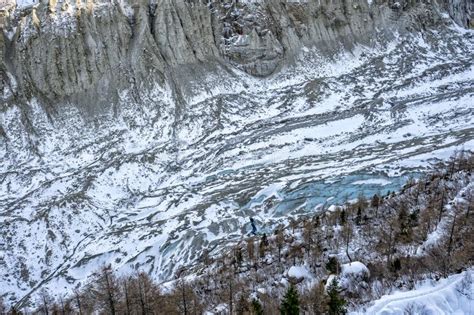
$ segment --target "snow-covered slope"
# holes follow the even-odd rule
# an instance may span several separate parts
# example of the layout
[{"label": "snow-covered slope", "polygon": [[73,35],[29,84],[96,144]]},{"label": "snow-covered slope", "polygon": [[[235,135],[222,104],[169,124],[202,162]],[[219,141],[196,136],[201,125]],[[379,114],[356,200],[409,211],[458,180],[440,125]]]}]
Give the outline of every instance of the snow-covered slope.
[{"label": "snow-covered slope", "polygon": [[204,250],[217,250],[248,231],[248,218],[254,215],[260,228],[269,229],[291,215],[315,211],[347,197],[354,198],[361,190],[368,195],[397,189],[409,175],[424,171],[432,157],[448,157],[455,149],[474,149],[473,32],[455,27],[447,17],[442,27],[411,34],[395,34],[393,41],[369,47],[359,45],[330,59],[309,48],[303,48],[293,65],[287,65],[271,77],[263,79],[252,77],[236,68],[193,78],[197,92],[178,101],[172,86],[165,84],[148,87],[139,94],[133,89],[120,90],[112,107],[91,120],[87,109],[66,100],[51,109],[41,93],[18,103],[5,105],[0,113],[0,230],[4,240],[0,245],[0,288],[11,302],[17,302],[44,285],[53,289],[69,290],[81,283],[102,264],[111,263],[120,273],[142,268],[159,280],[169,280],[177,270],[198,260]]},{"label": "snow-covered slope", "polygon": [[469,270],[464,272],[439,281],[434,283],[426,282],[413,290],[404,292],[395,292],[389,295],[384,296],[373,303],[375,304],[362,312],[355,312],[351,314],[397,315],[410,314],[425,314],[438,315],[451,314],[464,315],[473,314],[474,310],[474,284],[472,276],[473,271]]}]

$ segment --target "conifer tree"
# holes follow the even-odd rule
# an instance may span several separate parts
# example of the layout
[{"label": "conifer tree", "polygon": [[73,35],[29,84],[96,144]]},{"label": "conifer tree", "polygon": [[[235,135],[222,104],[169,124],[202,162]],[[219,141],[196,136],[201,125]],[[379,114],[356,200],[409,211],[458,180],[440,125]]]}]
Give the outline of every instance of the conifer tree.
[{"label": "conifer tree", "polygon": [[340,225],[345,225],[346,221],[346,211],[343,209],[340,213]]},{"label": "conifer tree", "polygon": [[252,314],[255,315],[263,315],[264,313],[263,308],[259,300],[255,299],[253,299],[252,302]]},{"label": "conifer tree", "polygon": [[331,282],[327,290],[329,298],[328,307],[329,305],[329,310],[328,314],[332,315],[336,315],[345,314],[346,312],[345,306],[346,302],[340,295],[340,288],[337,280],[335,276]]},{"label": "conifer tree", "polygon": [[338,260],[337,257],[333,256],[332,257],[331,256],[326,264],[326,268],[330,273],[334,274],[338,274],[340,269],[340,265]]},{"label": "conifer tree", "polygon": [[357,212],[355,220],[356,225],[361,225],[362,221],[362,208],[360,206],[357,208]]},{"label": "conifer tree", "polygon": [[296,289],[292,284],[288,289],[284,297],[280,307],[280,311],[282,315],[299,315],[299,300],[298,293]]},{"label": "conifer tree", "polygon": [[378,210],[380,203],[380,198],[378,194],[374,194],[374,195],[371,200],[371,207],[374,208],[375,208],[375,213],[376,219],[378,216]]}]

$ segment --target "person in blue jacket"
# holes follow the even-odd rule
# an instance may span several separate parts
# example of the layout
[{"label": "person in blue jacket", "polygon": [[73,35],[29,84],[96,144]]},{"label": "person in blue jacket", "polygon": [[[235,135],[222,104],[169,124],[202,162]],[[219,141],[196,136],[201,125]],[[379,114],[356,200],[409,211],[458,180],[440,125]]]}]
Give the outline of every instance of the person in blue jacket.
[{"label": "person in blue jacket", "polygon": [[256,228],[254,219],[251,216],[250,220],[250,224],[251,222],[252,229],[251,233],[254,235],[258,234],[257,233],[257,228]]}]

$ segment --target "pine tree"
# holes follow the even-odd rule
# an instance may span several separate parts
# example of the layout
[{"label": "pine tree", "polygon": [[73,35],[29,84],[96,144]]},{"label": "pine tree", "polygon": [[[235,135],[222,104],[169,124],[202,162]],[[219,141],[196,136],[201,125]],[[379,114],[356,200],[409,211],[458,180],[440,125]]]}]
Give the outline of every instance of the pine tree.
[{"label": "pine tree", "polygon": [[263,308],[261,304],[258,299],[253,299],[252,302],[252,314],[257,315],[263,315],[264,313]]},{"label": "pine tree", "polygon": [[346,222],[346,211],[344,210],[343,209],[340,213],[340,225],[344,225]]},{"label": "pine tree", "polygon": [[378,216],[378,210],[380,203],[380,198],[378,194],[374,194],[374,195],[371,200],[371,207],[374,208],[375,208],[375,214],[377,218]]},{"label": "pine tree", "polygon": [[402,268],[402,264],[400,258],[397,257],[393,262],[391,266],[392,266],[392,270],[395,272],[397,272],[401,270]]},{"label": "pine tree", "polygon": [[248,296],[244,293],[245,294],[241,294],[236,304],[236,313],[237,315],[241,315],[248,314],[250,310],[250,305],[248,301]]},{"label": "pine tree", "polygon": [[357,212],[355,220],[356,225],[361,225],[362,221],[362,208],[359,206],[357,210]]},{"label": "pine tree", "polygon": [[337,257],[333,256],[332,257],[331,256],[326,264],[326,268],[330,273],[334,274],[338,274],[340,269],[340,265],[338,260]]},{"label": "pine tree", "polygon": [[282,315],[299,315],[299,300],[298,293],[296,289],[292,284],[288,289],[284,297],[280,307],[280,311]]},{"label": "pine tree", "polygon": [[329,305],[329,310],[328,314],[332,315],[336,315],[345,314],[346,312],[345,306],[346,302],[340,295],[340,288],[337,280],[335,276],[329,286],[327,292],[328,292],[329,300],[328,307]]}]

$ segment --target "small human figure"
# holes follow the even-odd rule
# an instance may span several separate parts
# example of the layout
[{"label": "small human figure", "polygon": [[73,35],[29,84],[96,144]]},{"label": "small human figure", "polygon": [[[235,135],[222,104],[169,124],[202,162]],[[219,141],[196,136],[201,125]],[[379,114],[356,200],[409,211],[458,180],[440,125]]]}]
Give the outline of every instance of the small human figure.
[{"label": "small human figure", "polygon": [[257,233],[257,229],[256,228],[254,219],[251,216],[250,220],[250,224],[251,222],[252,229],[251,233],[254,235],[258,234]]}]

